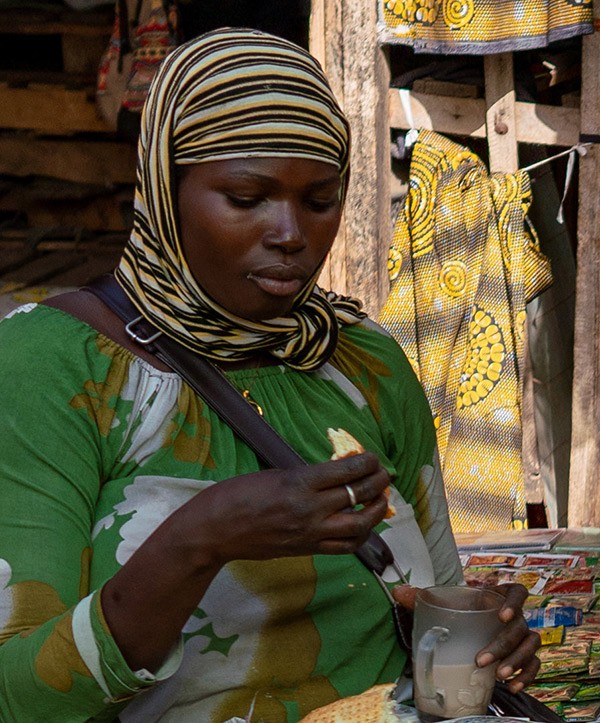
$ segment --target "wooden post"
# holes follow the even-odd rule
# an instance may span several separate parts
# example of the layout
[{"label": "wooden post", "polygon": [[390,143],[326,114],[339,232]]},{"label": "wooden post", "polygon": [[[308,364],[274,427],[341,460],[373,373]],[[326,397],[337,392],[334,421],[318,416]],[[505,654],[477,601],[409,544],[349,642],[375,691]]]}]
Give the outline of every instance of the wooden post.
[{"label": "wooden post", "polygon": [[[600,418],[600,231],[598,223],[600,216],[600,146],[596,141],[585,157],[580,158],[575,326],[572,436],[569,493],[568,527],[600,526],[600,496],[598,489],[600,462],[600,438],[598,433]],[[583,138],[593,136],[600,140],[600,89],[597,81],[600,76],[600,32],[583,37],[581,105],[581,131]],[[597,24],[600,19],[600,2],[596,1],[594,11]]]},{"label": "wooden post", "polygon": [[[334,93],[339,103],[343,106],[344,83],[343,72],[343,64],[342,9],[338,3],[331,3],[327,0],[313,0],[311,6],[309,43],[311,52],[321,63]],[[346,223],[343,217],[335,243],[322,271],[319,282],[324,289],[332,289],[340,293],[347,294],[346,250]]]},{"label": "wooden post", "polygon": [[377,10],[376,3],[356,2],[352,0],[313,0],[310,37],[311,51],[320,60],[351,125],[352,141],[351,180],[346,204],[344,229],[333,246],[328,270],[330,285],[337,291],[362,298],[367,312],[375,316],[388,295],[387,256],[392,231],[390,213],[390,161],[388,108],[389,70],[384,52],[378,45],[376,31]]},{"label": "wooden post", "polygon": [[514,173],[518,168],[518,154],[515,103],[513,60],[512,52],[493,55],[485,55],[484,60],[487,135],[489,150],[489,167],[491,172],[503,172]]}]

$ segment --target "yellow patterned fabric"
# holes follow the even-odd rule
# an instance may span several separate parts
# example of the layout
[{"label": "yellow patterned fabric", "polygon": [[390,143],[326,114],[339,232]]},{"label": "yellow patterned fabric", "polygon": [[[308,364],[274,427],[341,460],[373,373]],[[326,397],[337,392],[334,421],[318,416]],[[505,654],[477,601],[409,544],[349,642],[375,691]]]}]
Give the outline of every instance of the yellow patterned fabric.
[{"label": "yellow patterned fabric", "polygon": [[527,302],[550,285],[552,279],[549,261],[540,253],[537,238],[526,216],[532,199],[528,174],[489,174],[483,162],[469,150],[431,131],[421,131],[412,153],[408,196],[396,222],[389,262],[391,289],[379,319],[403,347],[425,390],[433,413],[454,532],[522,526],[525,518],[525,503],[522,452],[521,406]]},{"label": "yellow patterned fabric", "polygon": [[592,0],[378,0],[379,17],[378,28],[381,41],[385,43],[399,43],[413,46],[416,52],[443,53],[466,53],[481,54],[520,50],[545,46],[552,42],[587,33],[593,32],[593,13]]}]

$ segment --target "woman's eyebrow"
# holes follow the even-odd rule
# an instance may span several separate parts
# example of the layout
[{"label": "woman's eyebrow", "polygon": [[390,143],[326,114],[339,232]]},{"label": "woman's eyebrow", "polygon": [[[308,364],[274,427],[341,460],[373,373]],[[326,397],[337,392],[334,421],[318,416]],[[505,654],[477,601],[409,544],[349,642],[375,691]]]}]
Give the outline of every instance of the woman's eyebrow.
[{"label": "woman's eyebrow", "polygon": [[337,174],[327,178],[316,181],[308,185],[314,189],[324,188],[336,186],[340,185],[340,178],[339,174]]},{"label": "woman's eyebrow", "polygon": [[[274,176],[253,171],[240,170],[229,173],[230,180],[244,180],[255,181],[263,183],[277,183],[278,179]],[[339,185],[340,181],[340,176],[336,173],[335,175],[309,183],[307,186],[312,189],[326,188]]]}]

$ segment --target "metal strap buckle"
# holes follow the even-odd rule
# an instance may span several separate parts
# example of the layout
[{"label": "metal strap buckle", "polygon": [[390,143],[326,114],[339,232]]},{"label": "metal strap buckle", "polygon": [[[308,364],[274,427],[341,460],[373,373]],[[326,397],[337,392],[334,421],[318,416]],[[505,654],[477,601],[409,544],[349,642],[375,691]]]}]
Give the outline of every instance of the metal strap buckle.
[{"label": "metal strap buckle", "polygon": [[125,330],[128,335],[132,340],[141,345],[147,345],[155,341],[158,337],[162,335],[162,331],[157,331],[156,333],[145,339],[137,335],[133,329],[133,327],[145,318],[141,315],[131,321],[125,326]]}]

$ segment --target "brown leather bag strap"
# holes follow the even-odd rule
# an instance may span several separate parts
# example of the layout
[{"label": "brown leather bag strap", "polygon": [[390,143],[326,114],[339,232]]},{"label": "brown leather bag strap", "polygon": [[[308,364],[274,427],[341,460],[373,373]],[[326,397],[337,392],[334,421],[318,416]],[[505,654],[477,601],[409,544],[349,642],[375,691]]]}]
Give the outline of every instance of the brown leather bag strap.
[{"label": "brown leather bag strap", "polygon": [[[111,273],[100,277],[83,288],[98,297],[118,316],[124,321],[128,335],[137,343],[142,345],[181,376],[189,385],[250,447],[268,467],[286,469],[306,465],[305,460],[295,451],[241,395],[220,370],[201,355],[193,353],[174,340],[161,333],[135,308]],[[380,576],[388,565],[394,565],[394,557],[388,545],[373,529],[367,540],[355,554],[370,571]]]},{"label": "brown leather bag strap", "polygon": [[112,274],[101,277],[84,288],[97,296],[125,322],[127,332],[133,340],[140,344],[180,375],[189,385],[256,453],[266,466],[284,469],[301,466],[307,464],[300,455],[248,404],[220,370],[207,359],[187,349],[171,338],[161,333],[139,313]]}]

